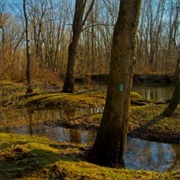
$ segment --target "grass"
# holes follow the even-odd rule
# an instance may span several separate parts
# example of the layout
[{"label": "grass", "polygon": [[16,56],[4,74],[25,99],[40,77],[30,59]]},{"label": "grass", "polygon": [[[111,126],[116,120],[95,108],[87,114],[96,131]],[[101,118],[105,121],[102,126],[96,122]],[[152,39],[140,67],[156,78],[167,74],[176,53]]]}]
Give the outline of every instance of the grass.
[{"label": "grass", "polygon": [[133,170],[113,168],[103,167],[93,164],[86,162],[82,156],[83,152],[82,147],[86,147],[86,145],[75,144],[69,143],[60,143],[52,140],[45,137],[41,137],[25,135],[10,134],[0,133],[0,179],[20,179],[24,180],[29,179],[89,179],[97,180],[106,179],[112,180],[116,179],[123,180],[144,179],[154,180],[155,179],[168,179],[175,180],[179,178],[179,171],[168,172],[164,173],[160,173],[148,171],[139,170],[137,171]]}]

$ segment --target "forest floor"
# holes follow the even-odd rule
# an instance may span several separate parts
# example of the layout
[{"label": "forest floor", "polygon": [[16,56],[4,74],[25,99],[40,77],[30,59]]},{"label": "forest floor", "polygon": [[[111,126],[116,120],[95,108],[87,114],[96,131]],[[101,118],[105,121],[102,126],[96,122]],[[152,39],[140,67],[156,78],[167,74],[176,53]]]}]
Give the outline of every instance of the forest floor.
[{"label": "forest floor", "polygon": [[[70,143],[62,143],[54,141],[44,137],[38,137],[34,136],[0,133],[0,179],[128,179],[171,179],[180,179],[179,170],[170,172],[161,173],[146,171],[138,171],[123,169],[102,167],[86,162],[83,155],[88,147],[85,145]],[[34,93],[28,96],[24,95],[25,87],[20,84],[4,84],[1,89],[2,98],[1,103],[1,108],[18,108],[25,107],[33,109],[76,108],[83,108],[104,107],[106,92],[101,90],[85,90],[80,89],[76,92],[72,94],[61,93],[59,89],[55,87],[51,87],[43,89],[39,87],[35,89]],[[160,116],[167,105],[165,102],[158,102],[144,99],[136,93],[132,92],[131,95],[131,114],[129,124],[129,136],[149,140],[172,143],[180,143],[180,121],[180,107],[179,105],[172,117],[167,118]],[[96,113],[87,115],[77,118],[73,118],[53,120],[48,120],[42,123],[50,126],[52,125],[80,129],[84,129],[96,131],[99,125],[103,113]]]},{"label": "forest floor", "polygon": [[24,135],[5,133],[0,133],[0,180],[14,180],[18,179],[25,180],[36,180],[47,179],[52,180],[56,179],[61,180],[61,179],[70,180],[132,180],[140,179],[147,180],[178,180],[180,177],[180,170],[171,171],[160,173],[152,171],[140,170],[135,170],[120,168],[116,168],[104,167],[93,164],[86,161],[85,157],[87,145],[72,143],[59,142],[43,137]]}]

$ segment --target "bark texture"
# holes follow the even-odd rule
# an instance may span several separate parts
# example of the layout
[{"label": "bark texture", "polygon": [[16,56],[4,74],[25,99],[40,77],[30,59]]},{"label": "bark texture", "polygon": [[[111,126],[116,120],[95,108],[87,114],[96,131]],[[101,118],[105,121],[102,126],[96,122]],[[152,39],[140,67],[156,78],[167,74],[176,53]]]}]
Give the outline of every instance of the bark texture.
[{"label": "bark texture", "polygon": [[25,22],[25,26],[26,42],[26,55],[27,61],[26,70],[27,86],[26,94],[31,94],[33,91],[31,84],[31,68],[30,70],[31,64],[30,53],[29,34],[28,18],[28,16],[26,10],[26,4],[27,4],[26,0],[23,0],[23,7]]},{"label": "bark texture", "polygon": [[67,67],[65,80],[62,92],[70,93],[74,92],[74,68],[76,56],[76,51],[78,43],[83,27],[88,16],[88,15],[92,9],[93,5],[95,0],[92,0],[91,4],[86,14],[85,15],[84,20],[83,18],[87,0],[76,0],[75,12],[74,16],[73,25],[72,30],[73,28],[73,35],[72,40],[68,48],[68,62]]},{"label": "bark texture", "polygon": [[117,22],[115,26],[113,37],[113,43],[111,53],[110,78],[107,93],[105,108],[99,129],[98,130],[97,136],[93,146],[89,154],[90,161],[99,164],[106,165],[110,166],[116,163],[123,163],[123,157],[125,149],[127,136],[129,114],[130,96],[131,86],[132,88],[133,68],[135,63],[136,45],[136,35],[139,17],[141,4],[141,0],[132,0],[128,1],[124,0],[120,0],[120,8]]}]

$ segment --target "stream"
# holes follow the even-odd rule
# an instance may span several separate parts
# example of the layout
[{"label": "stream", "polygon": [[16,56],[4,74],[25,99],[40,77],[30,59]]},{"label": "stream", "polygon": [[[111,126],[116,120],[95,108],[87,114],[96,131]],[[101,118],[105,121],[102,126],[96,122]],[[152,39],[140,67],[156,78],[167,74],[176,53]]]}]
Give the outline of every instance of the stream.
[{"label": "stream", "polygon": [[159,101],[164,101],[170,99],[171,99],[172,94],[174,87],[173,85],[168,85],[160,84],[162,85],[158,84],[159,85],[155,84],[134,84],[132,90],[138,93],[142,96],[147,99],[153,99]]},{"label": "stream", "polygon": [[[44,110],[34,110],[32,114],[26,109],[17,109],[6,111],[1,112],[0,123],[0,132],[12,133],[25,134],[45,136],[60,142],[66,141],[67,142],[83,143],[92,144],[94,141],[96,136],[96,132],[92,131],[72,129],[43,125],[43,121],[60,119],[63,118],[67,118],[78,117],[89,114],[102,112],[104,108],[93,108],[89,109],[82,108],[78,109],[66,109]],[[134,169],[136,170],[141,169],[162,172],[169,170],[175,169],[179,169],[180,146],[177,144],[170,144],[148,141],[142,140],[135,138],[127,138],[127,145],[125,155],[125,167],[129,169]]]},{"label": "stream", "polygon": [[[45,136],[60,142],[67,141],[65,142],[86,143],[92,145],[96,137],[96,132],[92,131],[84,130],[71,129],[60,127],[49,126],[43,124],[44,121],[61,119],[81,117],[82,116],[95,113],[103,113],[103,106],[98,108],[88,108],[90,109],[82,108],[57,109],[49,110],[35,110],[30,113],[28,109],[16,109],[0,110],[0,132],[13,133],[35,135],[41,136]],[[126,168],[138,170],[138,169],[149,170],[160,172],[176,169],[180,168],[180,144],[171,144],[148,141],[143,140],[135,138],[127,138],[127,145],[124,159]],[[135,91],[142,95],[144,98],[157,100],[162,101],[166,100],[171,98],[173,87],[171,86],[163,86],[141,85],[136,85],[132,87],[134,92]]]}]

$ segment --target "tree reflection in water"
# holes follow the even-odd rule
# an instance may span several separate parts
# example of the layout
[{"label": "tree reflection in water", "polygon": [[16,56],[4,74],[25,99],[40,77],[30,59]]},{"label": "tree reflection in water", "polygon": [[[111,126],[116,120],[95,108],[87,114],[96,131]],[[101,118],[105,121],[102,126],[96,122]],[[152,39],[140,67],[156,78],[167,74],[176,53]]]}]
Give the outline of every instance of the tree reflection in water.
[{"label": "tree reflection in water", "polygon": [[180,169],[180,152],[179,147],[180,145],[171,144],[172,147],[174,152],[176,155],[176,157],[174,161],[170,167],[169,167],[167,171],[171,171],[176,169]]},{"label": "tree reflection in water", "polygon": [[29,133],[32,137],[33,133],[33,126],[32,128],[33,121],[33,117],[34,111],[29,109],[28,108],[27,113],[29,117]]},{"label": "tree reflection in water", "polygon": [[[59,127],[49,126],[41,124],[44,121],[57,119],[64,118],[74,118],[73,116],[79,117],[85,114],[98,113],[99,111],[103,111],[103,108],[99,108],[95,109],[94,108],[90,109],[68,109],[64,110],[60,109],[52,110],[42,110],[38,111],[36,110],[18,109],[15,111],[7,111],[3,113],[3,117],[0,122],[0,132],[13,132],[21,134],[25,134],[45,136],[58,141],[74,142],[79,143],[87,143],[92,144],[96,136],[96,132],[83,130],[70,129]],[[128,138],[126,151],[124,159],[126,168],[137,169],[142,169],[158,171],[160,172],[179,168],[180,154],[180,149],[179,145],[173,145],[140,140],[141,139],[136,139]]]},{"label": "tree reflection in water", "polygon": [[162,143],[148,141],[132,138],[128,138],[127,148],[126,150],[125,157],[126,163],[125,161],[126,167],[134,169],[140,169],[157,171],[162,172],[166,171],[167,169],[171,167],[173,163],[177,160],[177,155],[172,146],[173,145]]}]

